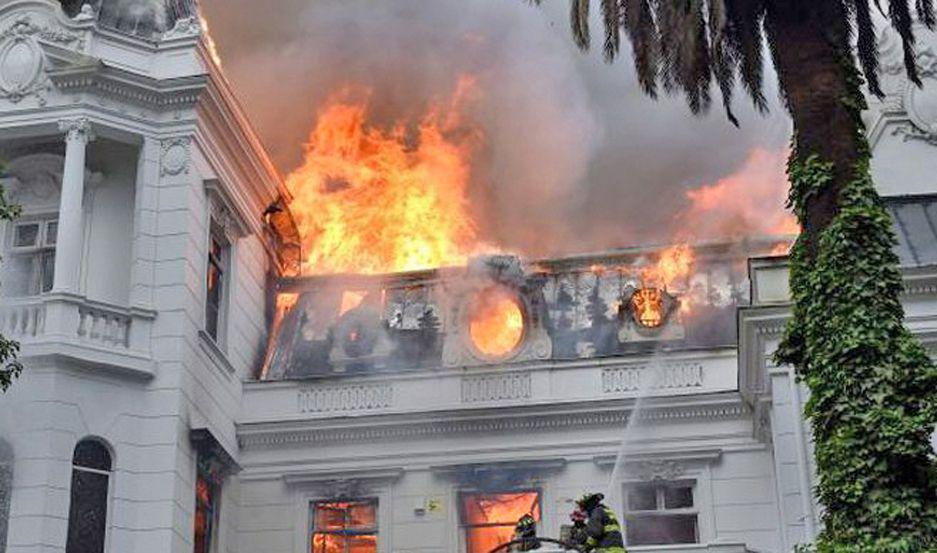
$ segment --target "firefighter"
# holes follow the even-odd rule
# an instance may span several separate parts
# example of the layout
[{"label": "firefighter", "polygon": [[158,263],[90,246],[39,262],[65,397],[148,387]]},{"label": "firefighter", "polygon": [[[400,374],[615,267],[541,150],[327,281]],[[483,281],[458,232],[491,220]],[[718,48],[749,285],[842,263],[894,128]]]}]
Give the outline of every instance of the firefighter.
[{"label": "firefighter", "polygon": [[569,536],[569,544],[579,550],[585,549],[588,537],[586,533],[586,525],[587,517],[583,510],[576,508],[570,515],[572,526]]},{"label": "firefighter", "polygon": [[537,539],[537,535],[536,522],[534,518],[531,514],[526,514],[519,519],[516,525],[514,539],[517,540],[526,540],[522,543],[517,545],[515,551],[529,551],[540,548],[540,543]]},{"label": "firefighter", "polygon": [[578,506],[587,516],[585,531],[587,537],[585,551],[593,553],[625,553],[623,538],[620,525],[612,510],[602,503],[604,495],[600,493],[588,493],[576,502]]}]

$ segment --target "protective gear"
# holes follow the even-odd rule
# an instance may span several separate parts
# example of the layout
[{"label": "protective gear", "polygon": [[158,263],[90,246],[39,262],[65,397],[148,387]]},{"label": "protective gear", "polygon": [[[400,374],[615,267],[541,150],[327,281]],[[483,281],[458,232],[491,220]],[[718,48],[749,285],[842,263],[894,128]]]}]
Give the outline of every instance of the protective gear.
[{"label": "protective gear", "polygon": [[578,502],[586,513],[588,518],[585,524],[586,544],[585,550],[594,553],[625,553],[623,537],[620,524],[611,509],[600,502],[605,498],[602,494],[587,494]]},{"label": "protective gear", "polygon": [[585,549],[588,538],[586,531],[586,526],[587,516],[581,509],[577,508],[570,514],[570,518],[573,524],[569,534],[569,544],[581,550]]},{"label": "protective gear", "polygon": [[519,540],[526,540],[522,543],[515,547],[515,551],[529,551],[539,549],[541,545],[537,537],[536,521],[531,514],[526,514],[520,518],[516,525],[514,539]]}]

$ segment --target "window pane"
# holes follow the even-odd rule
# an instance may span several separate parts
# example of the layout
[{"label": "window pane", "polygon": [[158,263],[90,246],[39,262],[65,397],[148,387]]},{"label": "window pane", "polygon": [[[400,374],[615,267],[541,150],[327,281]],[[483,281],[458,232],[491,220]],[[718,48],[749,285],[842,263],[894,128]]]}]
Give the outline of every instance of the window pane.
[{"label": "window pane", "polygon": [[346,514],[345,503],[327,503],[316,505],[315,522],[315,529],[318,531],[331,531],[344,530],[346,527]]},{"label": "window pane", "polygon": [[689,508],[693,506],[693,492],[692,487],[686,486],[679,486],[671,487],[669,486],[664,488],[664,507],[667,509],[674,509]]},{"label": "window pane", "polygon": [[102,444],[96,441],[89,439],[79,441],[75,448],[73,458],[73,465],[80,467],[88,468],[105,471],[111,470],[111,457],[106,447]]},{"label": "window pane", "polygon": [[6,297],[22,297],[31,295],[35,293],[31,288],[36,263],[34,255],[21,255],[10,255],[4,258],[0,263],[0,270],[2,270],[2,279],[0,279],[0,292]]},{"label": "window pane", "polygon": [[628,511],[644,511],[657,510],[656,487],[648,485],[641,485],[629,488],[627,495],[628,501]]},{"label": "window pane", "polygon": [[344,536],[331,534],[315,534],[312,541],[312,553],[345,553],[346,538]]},{"label": "window pane", "polygon": [[498,545],[511,541],[514,536],[514,525],[509,526],[500,526],[490,527],[468,528],[466,531],[466,553],[488,553]]},{"label": "window pane", "polygon": [[370,536],[357,536],[349,537],[347,541],[348,553],[376,553],[377,549],[377,537],[372,535]]},{"label": "window pane", "polygon": [[462,515],[464,525],[496,524],[508,524],[512,529],[519,519],[526,514],[531,514],[535,520],[540,521],[539,502],[539,492],[531,492],[525,492],[494,494],[463,494],[462,499],[463,510]]},{"label": "window pane", "polygon": [[40,227],[38,223],[27,223],[25,224],[19,224],[15,226],[14,239],[14,247],[30,247],[38,245],[38,239]]},{"label": "window pane", "polygon": [[349,514],[349,528],[357,530],[371,530],[376,529],[377,525],[376,520],[376,511],[374,503],[354,503],[350,505],[348,512]]},{"label": "window pane", "polygon": [[660,545],[697,543],[697,515],[650,515],[644,516],[628,517],[625,526],[628,545]]},{"label": "window pane", "polygon": [[71,500],[69,512],[68,533],[66,553],[103,553],[105,537],[107,503],[108,475],[89,472],[78,469],[72,469]]},{"label": "window pane", "polygon": [[55,251],[46,251],[41,254],[40,263],[40,289],[43,293],[51,291],[54,283]]},{"label": "window pane", "polygon": [[55,245],[57,240],[57,221],[51,221],[47,223],[45,242],[46,245]]}]

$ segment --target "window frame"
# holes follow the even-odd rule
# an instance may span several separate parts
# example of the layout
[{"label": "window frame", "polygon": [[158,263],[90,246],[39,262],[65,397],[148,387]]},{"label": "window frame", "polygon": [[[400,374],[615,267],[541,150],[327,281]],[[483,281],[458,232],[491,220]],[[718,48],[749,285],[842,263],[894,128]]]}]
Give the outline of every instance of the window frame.
[{"label": "window frame", "polygon": [[[104,511],[105,515],[102,553],[109,553],[111,546],[111,526],[113,518],[113,500],[115,487],[116,459],[113,449],[108,442],[95,436],[86,436],[75,442],[70,462],[69,495],[68,513],[66,523],[66,540],[65,551],[68,552],[68,537],[71,532],[70,524],[72,507],[74,503],[72,495],[73,491],[71,487],[75,471],[98,475],[107,477],[107,487],[105,497],[106,504]],[[107,452],[109,460],[109,469],[105,470],[75,465],[75,453],[79,445],[84,442],[93,442],[100,446]]]},{"label": "window frame", "polygon": [[[54,287],[55,258],[57,249],[58,212],[44,212],[40,213],[29,214],[10,222],[6,225],[3,257],[7,266],[12,258],[28,258],[29,262],[33,267],[30,271],[30,281],[26,285],[26,294],[8,297],[37,297],[50,293]],[[23,246],[16,246],[17,229],[32,225],[38,225],[35,243]],[[45,258],[51,255],[51,262],[48,289],[43,285],[46,280]],[[51,226],[55,226],[55,232],[50,231]]]},{"label": "window frame", "polygon": [[[208,511],[209,512],[207,541],[208,541],[207,553],[213,553],[218,551],[222,488],[223,482],[202,462],[197,462],[195,488],[195,509],[192,516],[196,516],[199,508],[198,483],[200,480],[205,482],[209,488],[211,499]],[[193,551],[197,545],[195,541],[195,527],[193,523]],[[194,523],[198,521],[195,518]]]},{"label": "window frame", "polygon": [[[703,514],[699,504],[701,499],[698,480],[692,479],[685,479],[638,481],[628,482],[623,485],[622,504],[622,511],[624,522],[623,536],[626,547],[647,547],[693,545],[702,543],[703,527]],[[642,519],[687,517],[692,515],[695,519],[695,542],[683,542],[643,544],[636,545],[628,543],[628,527],[636,518]],[[655,509],[630,509],[630,492],[634,489],[640,487],[652,487],[655,494]],[[692,504],[690,507],[666,508],[665,490],[669,488],[690,488]]]},{"label": "window frame", "polygon": [[[537,520],[538,528],[544,523],[544,489],[536,487],[522,487],[493,491],[489,490],[469,489],[460,490],[456,493],[458,524],[460,530],[459,535],[460,546],[459,551],[468,552],[468,530],[472,528],[477,528],[508,527],[508,523],[469,524],[465,523],[464,496],[481,495],[516,494],[535,493],[537,496],[537,505],[540,518]],[[517,526],[515,521],[509,525],[512,530]]]},{"label": "window frame", "polygon": [[[307,551],[313,551],[314,540],[317,534],[334,535],[346,537],[375,537],[375,550],[380,552],[380,525],[382,517],[380,511],[381,500],[376,495],[367,497],[343,498],[322,498],[310,500],[308,512],[309,520],[308,544]],[[317,530],[316,523],[317,506],[342,502],[359,503],[366,503],[372,505],[374,512],[374,524],[371,529],[363,530]]]},{"label": "window frame", "polygon": [[[210,216],[205,259],[204,294],[204,323],[203,328],[206,335],[213,340],[216,346],[223,350],[226,344],[230,289],[232,285],[232,272],[233,242],[214,216]],[[215,306],[212,302],[212,290],[209,286],[211,272],[214,267],[220,275],[219,281],[221,289]],[[217,254],[214,252],[216,243],[219,250]],[[214,324],[214,332],[211,331]],[[215,313],[210,312],[214,309]]]}]

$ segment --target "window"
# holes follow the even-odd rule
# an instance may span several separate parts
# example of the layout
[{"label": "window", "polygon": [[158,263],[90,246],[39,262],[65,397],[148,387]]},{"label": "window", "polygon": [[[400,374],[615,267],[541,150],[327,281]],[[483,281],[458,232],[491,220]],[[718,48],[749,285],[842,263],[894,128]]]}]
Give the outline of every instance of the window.
[{"label": "window", "polygon": [[11,226],[12,232],[9,241],[8,254],[4,260],[6,273],[3,282],[6,288],[5,293],[9,296],[17,297],[32,296],[47,292],[52,289],[54,277],[55,249],[57,234],[57,221],[53,219],[38,219],[18,222]]},{"label": "window", "polygon": [[229,253],[229,245],[222,230],[212,221],[212,228],[210,236],[206,280],[206,322],[205,331],[219,344],[222,338],[220,331],[223,327],[225,315],[224,308],[227,283],[226,276]]},{"label": "window", "polygon": [[106,521],[108,502],[108,489],[111,470],[111,455],[105,445],[93,439],[85,439],[78,443],[74,451],[66,553],[103,553],[105,545]]},{"label": "window", "polygon": [[377,500],[352,500],[346,501],[321,502],[314,504],[312,544],[312,553],[377,553]]},{"label": "window", "polygon": [[194,553],[210,553],[217,525],[218,510],[220,490],[217,480],[211,473],[207,463],[199,462],[196,479],[196,499],[194,523]]},{"label": "window", "polygon": [[694,507],[693,482],[662,482],[650,484],[637,484],[626,488],[625,501],[626,522],[625,529],[627,545],[660,545],[698,543],[698,512]]},{"label": "window", "polygon": [[466,553],[487,553],[499,545],[511,541],[518,521],[526,514],[530,514],[538,523],[541,518],[539,502],[539,491],[519,491],[504,493],[462,493],[461,498],[461,510],[462,524],[465,530]]}]

